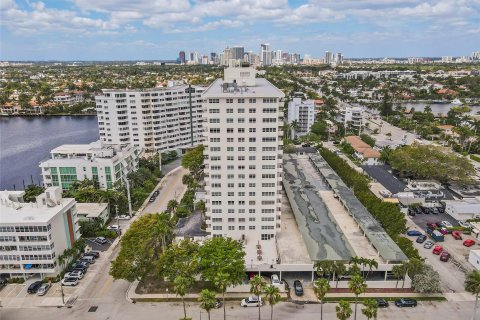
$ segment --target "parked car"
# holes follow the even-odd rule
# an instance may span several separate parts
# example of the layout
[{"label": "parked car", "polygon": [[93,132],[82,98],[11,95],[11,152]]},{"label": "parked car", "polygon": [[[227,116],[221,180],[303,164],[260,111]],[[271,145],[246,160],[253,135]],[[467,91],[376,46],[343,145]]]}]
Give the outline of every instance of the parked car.
[{"label": "parked car", "polygon": [[415,230],[408,230],[407,233],[408,236],[418,236],[422,235],[422,232]]},{"label": "parked car", "polygon": [[299,280],[295,280],[294,283],[294,287],[295,295],[299,296],[303,296],[304,293],[302,284]]},{"label": "parked car", "polygon": [[415,211],[411,209],[408,209],[408,215],[413,217],[414,216],[416,215]]},{"label": "parked car", "polygon": [[116,231],[116,230],[120,230],[120,226],[118,225],[111,225],[107,227],[107,230]]},{"label": "parked car", "polygon": [[441,221],[441,225],[447,228],[450,228],[454,226],[448,221]]},{"label": "parked car", "polygon": [[435,246],[432,252],[433,254],[440,255],[442,253],[443,249],[443,247],[438,245],[436,246]]},{"label": "parked car", "polygon": [[215,306],[213,306],[217,309],[221,308],[223,305],[222,301],[221,300],[217,298],[215,302]]},{"label": "parked car", "polygon": [[43,283],[38,289],[36,293],[37,293],[37,295],[41,296],[45,295],[51,286],[47,283]]},{"label": "parked car", "polygon": [[377,298],[377,300],[376,298],[378,308],[385,308],[389,306],[388,302],[384,299]]},{"label": "parked car", "polygon": [[461,227],[466,228],[472,228],[472,225],[470,223],[466,222],[460,220],[459,222],[458,220],[458,223]]},{"label": "parked car", "polygon": [[395,305],[398,307],[416,307],[417,305],[417,301],[413,299],[405,298],[403,298],[395,301]]},{"label": "parked car", "polygon": [[29,294],[33,294],[37,292],[37,291],[40,287],[42,285],[42,281],[37,281],[33,282],[28,288],[27,291]]},{"label": "parked car", "polygon": [[272,285],[277,286],[278,286],[282,283],[281,282],[279,278],[278,275],[274,274],[272,274],[271,277],[271,281]]},{"label": "parked car", "polygon": [[67,272],[64,276],[64,278],[76,278],[80,280],[84,277],[84,273],[79,270],[73,270],[75,271]]},{"label": "parked car", "polygon": [[439,212],[442,213],[446,212],[445,211],[445,209],[442,205],[441,207],[437,207]]},{"label": "parked car", "polygon": [[433,247],[434,243],[432,241],[428,240],[424,243],[424,248],[429,249]]},{"label": "parked car", "polygon": [[100,256],[100,252],[99,251],[95,251],[93,250],[91,251],[90,251],[84,254],[84,256],[92,256],[96,258],[97,260]]},{"label": "parked car", "polygon": [[434,229],[438,227],[436,223],[430,222],[429,221],[426,225],[428,226],[426,227],[432,228]]},{"label": "parked car", "polygon": [[77,285],[79,280],[76,278],[71,277],[69,278],[64,278],[61,282],[62,285],[65,286],[75,286]]},{"label": "parked car", "polygon": [[460,232],[458,231],[452,231],[452,235],[455,240],[462,240],[462,237]]},{"label": "parked car", "polygon": [[416,240],[417,243],[422,243],[426,241],[427,237],[426,235],[420,235]]},{"label": "parked car", "polygon": [[96,260],[95,261],[95,257],[88,255],[84,255],[81,259],[80,261],[84,261],[89,263],[90,264],[94,264]]},{"label": "parked car", "polygon": [[94,241],[100,244],[105,244],[109,241],[106,238],[102,237],[96,237]]},{"label": "parked car", "polygon": [[4,278],[0,278],[0,288],[1,288],[5,287],[8,283],[8,280]]},{"label": "parked car", "polygon": [[89,263],[85,261],[78,260],[74,265],[74,268],[80,269],[79,268],[87,270],[89,266]]},{"label": "parked car", "polygon": [[475,243],[475,241],[471,239],[468,239],[464,241],[463,244],[464,246],[469,247],[473,246]]},{"label": "parked car", "polygon": [[435,207],[431,208],[432,215],[433,214],[439,214],[440,212],[438,207]]},{"label": "parked car", "polygon": [[259,303],[261,304],[259,305],[263,305],[262,299],[256,296],[249,296],[241,301],[241,306],[244,307],[258,307]]},{"label": "parked car", "polygon": [[156,198],[156,197],[152,195],[149,200],[149,202],[154,202]]},{"label": "parked car", "polygon": [[448,262],[449,258],[450,258],[450,254],[448,252],[444,251],[443,251],[440,256],[440,260],[444,262]]},{"label": "parked car", "polygon": [[128,215],[121,215],[117,217],[119,221],[120,220],[129,220],[130,218],[130,216]]},{"label": "parked car", "polygon": [[156,190],[153,192],[153,196],[156,197],[159,195],[159,190]]}]

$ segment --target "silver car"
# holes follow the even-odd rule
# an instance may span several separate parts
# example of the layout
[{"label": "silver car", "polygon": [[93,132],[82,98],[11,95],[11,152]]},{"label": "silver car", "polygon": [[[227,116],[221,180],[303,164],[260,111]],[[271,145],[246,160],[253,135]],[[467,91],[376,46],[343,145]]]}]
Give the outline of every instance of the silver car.
[{"label": "silver car", "polygon": [[51,286],[49,285],[51,284],[45,283],[41,285],[37,291],[37,295],[41,296],[45,295]]},{"label": "silver car", "polygon": [[424,245],[424,248],[429,249],[433,247],[434,243],[432,241],[428,240],[424,243],[423,247]]}]

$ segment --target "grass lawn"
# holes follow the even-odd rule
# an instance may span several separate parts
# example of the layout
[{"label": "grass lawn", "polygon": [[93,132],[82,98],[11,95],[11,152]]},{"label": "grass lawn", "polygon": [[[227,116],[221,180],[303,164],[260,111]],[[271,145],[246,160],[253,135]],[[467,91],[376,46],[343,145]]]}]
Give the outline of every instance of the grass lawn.
[{"label": "grass lawn", "polygon": [[[156,278],[150,277],[140,282],[135,291],[138,294],[159,294],[174,293],[173,286],[174,288],[173,282],[165,281]],[[189,293],[198,293],[204,289],[208,289],[216,292],[216,288],[213,283],[205,281],[196,281],[193,285]]]}]

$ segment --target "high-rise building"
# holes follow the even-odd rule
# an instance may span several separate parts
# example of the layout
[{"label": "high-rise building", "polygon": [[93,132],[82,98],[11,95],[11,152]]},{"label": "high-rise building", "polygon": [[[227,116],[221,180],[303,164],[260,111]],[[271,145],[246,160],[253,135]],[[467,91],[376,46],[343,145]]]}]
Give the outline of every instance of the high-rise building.
[{"label": "high-rise building", "polygon": [[181,64],[185,64],[186,60],[185,51],[180,51],[179,54],[179,61]]},{"label": "high-rise building", "polygon": [[243,60],[244,56],[244,47],[238,46],[236,46],[231,48],[232,54],[232,59],[239,60]]},{"label": "high-rise building", "polygon": [[209,61],[208,58],[208,56],[207,55],[203,55],[202,57],[201,64],[203,65],[207,65]]},{"label": "high-rise building", "polygon": [[335,59],[335,63],[338,64],[342,64],[343,62],[343,56],[339,51],[336,55]]},{"label": "high-rise building", "polygon": [[256,69],[248,67],[225,68],[223,79],[218,79],[203,93],[206,131],[205,132],[205,175],[207,230],[214,238],[223,236],[246,240],[250,243],[274,238],[276,233],[280,231],[281,202],[280,198],[282,170],[282,110],[284,93],[263,78],[256,78]]},{"label": "high-rise building", "polygon": [[106,145],[112,144],[116,145],[129,143],[148,152],[160,152],[181,150],[203,143],[203,135],[202,101],[201,94],[205,88],[194,86],[190,87],[179,83],[170,82],[168,87],[163,87],[139,90],[121,89],[103,89],[101,95],[96,96],[96,106],[101,142]]},{"label": "high-rise building", "polygon": [[475,60],[480,60],[480,51],[475,51],[477,52],[473,52],[472,55],[472,59]]},{"label": "high-rise building", "polygon": [[315,120],[315,110],[314,101],[309,99],[308,100],[304,99],[304,94],[302,93],[298,94],[298,92],[288,104],[288,123],[290,124],[295,121],[298,125],[298,129],[291,128],[294,138],[305,135],[310,132],[310,128],[313,124]]},{"label": "high-rise building", "polygon": [[70,189],[72,183],[79,180],[89,179],[95,182],[100,189],[111,189],[115,183],[125,177],[129,173],[138,170],[138,159],[140,151],[138,147],[134,147],[129,144],[123,145],[102,145],[100,140],[89,144],[62,145],[52,150],[50,159],[45,160],[40,163],[41,172],[43,181],[45,187],[59,186],[62,190],[66,190]]},{"label": "high-rise building", "polygon": [[77,215],[76,202],[74,198],[62,198],[61,187],[51,187],[46,189],[44,193],[36,197],[35,202],[26,204],[23,199],[25,191],[0,191],[0,230],[2,245],[2,273],[11,277],[25,277],[38,276],[42,279],[46,277],[54,277],[61,273],[61,266],[57,258],[62,255],[66,249],[71,249],[81,235]]},{"label": "high-rise building", "polygon": [[219,63],[217,53],[213,52],[211,52],[210,55],[210,60],[213,64],[217,64]]},{"label": "high-rise building", "polygon": [[272,53],[270,50],[270,45],[268,44],[261,44],[261,51],[260,58],[263,65],[267,66],[272,64]]},{"label": "high-rise building", "polygon": [[325,64],[333,64],[334,62],[334,57],[332,52],[328,51],[326,51],[325,54]]}]

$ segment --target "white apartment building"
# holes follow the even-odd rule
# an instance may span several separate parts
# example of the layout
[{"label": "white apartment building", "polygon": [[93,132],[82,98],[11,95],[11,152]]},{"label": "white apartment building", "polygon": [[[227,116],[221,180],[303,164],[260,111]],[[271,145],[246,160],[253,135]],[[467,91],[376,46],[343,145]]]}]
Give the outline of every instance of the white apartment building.
[{"label": "white apartment building", "polygon": [[27,277],[38,275],[42,278],[56,276],[61,270],[58,261],[58,256],[62,254],[65,249],[71,248],[80,236],[79,225],[77,220],[76,201],[72,198],[62,198],[60,187],[46,188],[46,192],[36,197],[36,203],[24,203],[23,198],[25,191],[0,191],[0,273],[9,275],[11,277]]},{"label": "white apartment building", "polygon": [[146,152],[161,152],[182,150],[203,143],[202,108],[202,101],[201,94],[205,88],[182,85],[173,85],[168,87],[163,87],[140,90],[120,90],[104,89],[102,95],[96,96],[96,107],[101,141],[106,144],[124,144],[128,143],[141,148]]},{"label": "white apartment building", "polygon": [[100,140],[89,144],[62,145],[54,149],[50,152],[52,158],[44,160],[40,164],[43,181],[45,187],[58,186],[63,190],[68,190],[74,181],[88,179],[95,181],[101,189],[111,189],[114,183],[126,176],[129,173],[138,169],[138,164],[140,151],[139,148],[128,145],[104,145]]},{"label": "white apartment building", "polygon": [[337,118],[337,120],[345,126],[355,131],[361,130],[363,126],[363,110],[361,107],[357,107],[345,105],[340,108]]},{"label": "white apartment building", "polygon": [[274,238],[276,233],[280,231],[281,204],[280,200],[282,165],[282,133],[280,127],[283,123],[282,109],[284,93],[263,78],[256,78],[256,69],[246,67],[244,68],[227,68],[224,72],[224,79],[218,79],[203,92],[206,131],[205,132],[205,169],[207,220],[207,230],[213,237],[226,236],[236,239],[252,242]]},{"label": "white apartment building", "polygon": [[288,104],[288,122],[290,125],[294,121],[296,121],[298,125],[298,130],[291,129],[294,137],[302,136],[308,133],[315,120],[315,106],[313,100],[306,100],[301,97],[294,97]]},{"label": "white apartment building", "polygon": [[80,102],[84,101],[83,92],[79,92],[67,93],[64,92],[60,93],[56,93],[54,96],[53,100],[55,103],[62,104],[73,105]]}]

